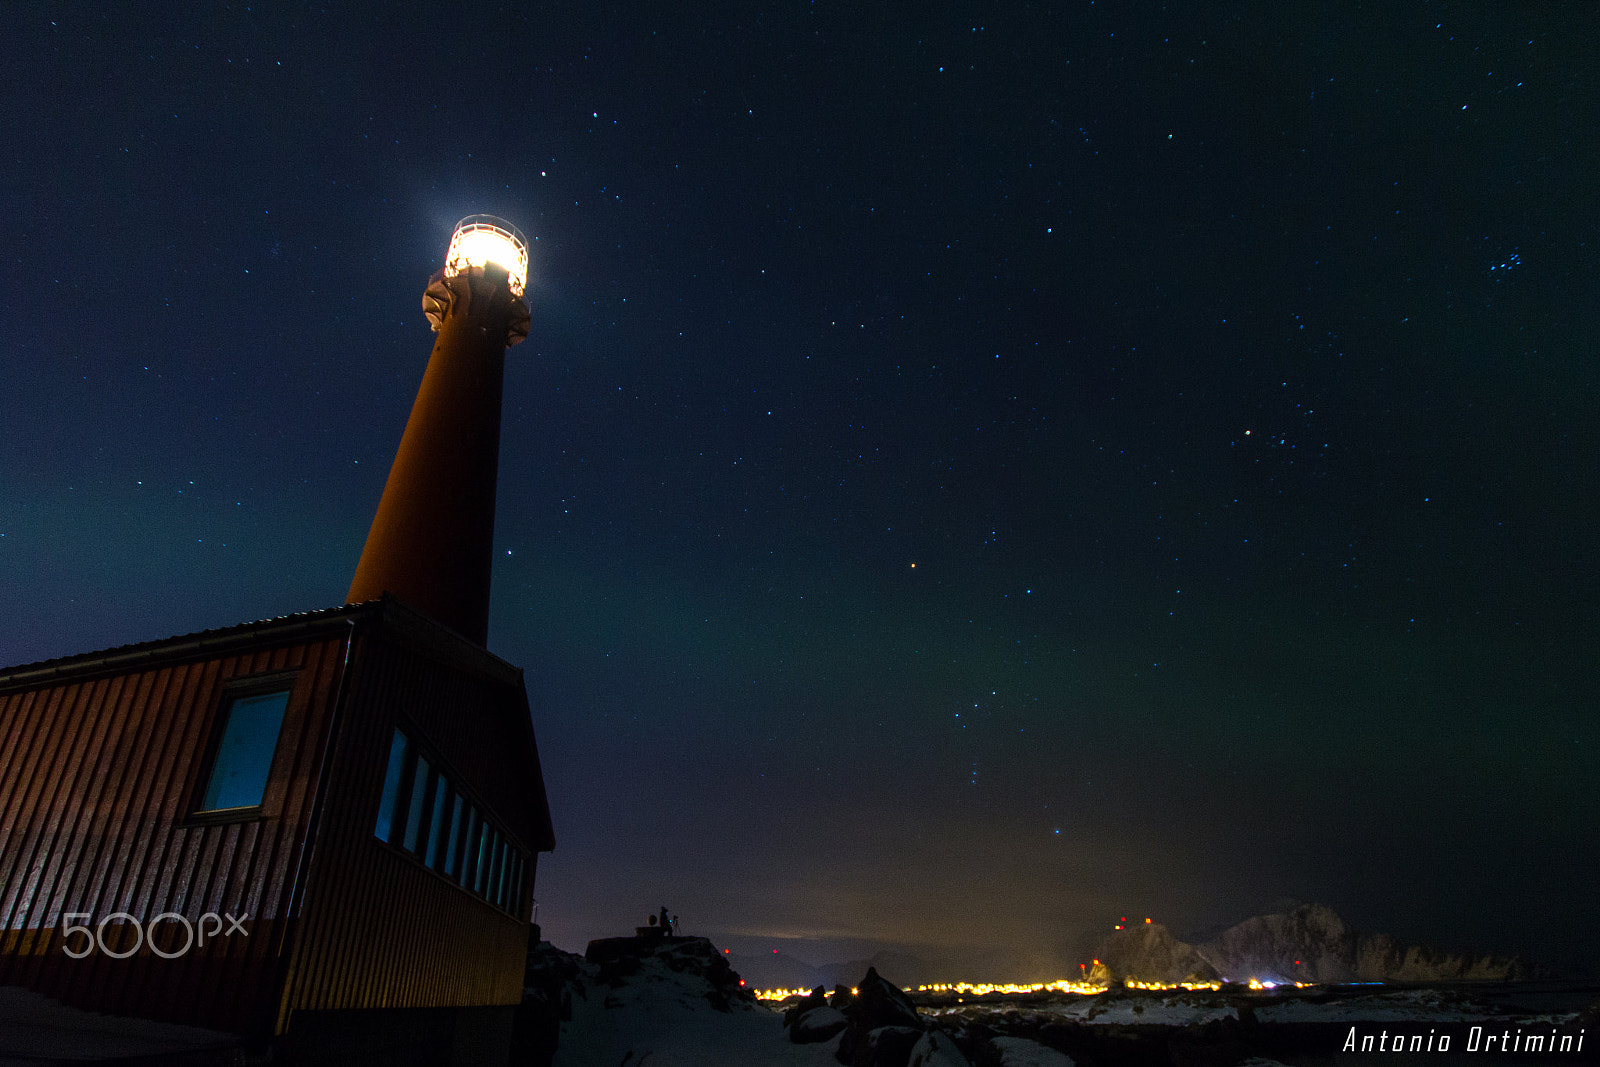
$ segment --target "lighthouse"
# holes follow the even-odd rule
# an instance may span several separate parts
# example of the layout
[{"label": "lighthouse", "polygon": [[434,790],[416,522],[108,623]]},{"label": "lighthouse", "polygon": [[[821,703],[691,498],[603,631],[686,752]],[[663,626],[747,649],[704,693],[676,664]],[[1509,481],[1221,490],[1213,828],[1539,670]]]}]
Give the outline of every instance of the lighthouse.
[{"label": "lighthouse", "polygon": [[[528,335],[528,244],[513,225],[484,215],[461,220],[422,301],[438,336],[344,605],[0,669],[0,984],[43,1032],[81,1032],[102,1059],[160,1050],[297,1064],[340,1063],[351,1046],[384,1063],[506,1062],[523,985],[538,856],[555,842],[522,671],[486,650],[501,394],[506,350]],[[0,1027],[0,1058],[20,1053]]]},{"label": "lighthouse", "polygon": [[528,268],[528,242],[510,222],[479,214],[460,221],[453,235],[443,268],[430,281],[423,298],[424,310],[438,335],[345,602],[360,604],[388,593],[480,645],[486,644],[505,351],[528,336],[530,316],[523,299]]}]

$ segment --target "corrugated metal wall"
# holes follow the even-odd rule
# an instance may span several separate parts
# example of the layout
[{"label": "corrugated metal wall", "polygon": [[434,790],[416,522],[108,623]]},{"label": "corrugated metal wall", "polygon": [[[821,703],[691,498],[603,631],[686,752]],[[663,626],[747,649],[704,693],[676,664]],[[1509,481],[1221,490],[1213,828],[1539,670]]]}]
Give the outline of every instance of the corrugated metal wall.
[{"label": "corrugated metal wall", "polygon": [[297,952],[292,962],[283,1026],[291,1010],[516,1003],[521,997],[531,882],[509,915],[373,835],[377,803],[395,726],[423,739],[440,755],[458,783],[471,790],[526,852],[549,847],[543,798],[537,772],[520,678],[512,672],[497,678],[448,666],[420,654],[417,643],[363,629],[352,657],[350,690],[335,752]]},{"label": "corrugated metal wall", "polygon": [[[99,1011],[192,1023],[243,1032],[271,1025],[289,931],[288,916],[348,628],[339,620],[331,634],[104,676],[62,681],[0,694],[0,984],[23,985],[67,1003]],[[216,825],[184,825],[187,807],[223,689],[231,680],[294,671],[291,695],[260,818]],[[206,912],[242,917],[249,935],[218,936],[169,960],[144,950],[117,960],[99,948],[76,960],[63,952],[64,915],[85,912],[92,928],[119,911],[146,925],[161,913],[175,913],[195,923]],[[106,948],[118,953],[133,945],[133,932],[120,920],[105,929]],[[164,948],[175,952],[184,942],[180,926],[169,918],[162,925]]]},{"label": "corrugated metal wall", "polygon": [[[62,661],[0,675],[0,985],[22,985],[81,1008],[257,1034],[282,1032],[294,1010],[506,1004],[520,1000],[535,853],[554,844],[520,672],[390,600],[333,611],[290,626],[264,624]],[[374,836],[375,814],[394,726],[422,739],[529,859],[527,883],[508,914]],[[260,817],[204,826],[188,818],[221,700],[238,679],[292,673],[293,685]],[[64,915],[86,912],[91,928],[118,911],[145,923],[168,911],[195,922],[206,912],[243,917],[248,936],[217,937],[170,960],[142,948],[124,960],[100,950],[78,960],[64,953]],[[106,950],[132,949],[131,931],[114,924],[105,931]],[[170,919],[163,925],[164,949],[181,944],[180,931]]]}]

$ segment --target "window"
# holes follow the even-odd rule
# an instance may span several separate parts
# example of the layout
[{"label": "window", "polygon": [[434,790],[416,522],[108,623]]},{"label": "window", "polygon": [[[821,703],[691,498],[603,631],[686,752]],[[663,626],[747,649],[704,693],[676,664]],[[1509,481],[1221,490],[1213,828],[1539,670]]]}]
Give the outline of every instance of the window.
[{"label": "window", "polygon": [[392,735],[374,834],[382,841],[404,848],[415,860],[507,912],[519,904],[526,882],[526,858],[511,839],[458,789],[456,782],[403,731],[397,728]]},{"label": "window", "polygon": [[408,850],[415,852],[419,847],[418,835],[422,825],[422,818],[430,768],[427,760],[420,755],[416,758],[403,840],[403,846]]},{"label": "window", "polygon": [[485,891],[485,897],[498,906],[501,902],[501,889],[503,881],[505,850],[505,842],[497,828],[493,836],[493,857],[490,879]]},{"label": "window", "polygon": [[487,884],[490,863],[492,858],[492,828],[485,822],[480,824],[476,862],[476,868],[473,886],[475,892],[482,894]]},{"label": "window", "polygon": [[457,798],[455,814],[452,819],[447,855],[443,872],[459,881],[462,849],[461,844],[469,818],[469,811],[465,798]]},{"label": "window", "polygon": [[477,844],[482,825],[481,816],[474,806],[469,811],[462,847],[463,854],[460,875],[460,885],[470,889],[476,874]]},{"label": "window", "polygon": [[220,710],[221,733],[197,812],[260,808],[290,693],[288,689],[283,690],[236,695],[226,700]]},{"label": "window", "polygon": [[505,856],[502,866],[499,894],[499,903],[502,908],[506,908],[510,905],[513,885],[516,853],[509,839],[506,843]]},{"label": "window", "polygon": [[375,833],[381,840],[387,841],[391,839],[395,807],[404,769],[408,743],[405,734],[396,728],[392,739],[388,764],[381,797]]},{"label": "window", "polygon": [[435,796],[429,836],[429,852],[427,862],[429,866],[439,870],[442,866],[445,856],[445,840],[448,827],[447,822],[450,805],[453,800],[447,779],[440,773],[435,791]]}]

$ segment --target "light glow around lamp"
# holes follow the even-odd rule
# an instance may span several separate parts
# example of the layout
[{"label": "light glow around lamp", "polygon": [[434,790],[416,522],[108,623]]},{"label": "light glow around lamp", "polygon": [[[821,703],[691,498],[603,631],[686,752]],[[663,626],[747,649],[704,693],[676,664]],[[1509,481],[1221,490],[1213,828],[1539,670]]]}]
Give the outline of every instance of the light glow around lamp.
[{"label": "light glow around lamp", "polygon": [[491,261],[508,270],[510,290],[520,299],[524,295],[529,264],[528,245],[522,233],[511,223],[492,215],[472,215],[463,219],[457,224],[448,248],[444,273],[452,277],[471,267],[481,267]]}]

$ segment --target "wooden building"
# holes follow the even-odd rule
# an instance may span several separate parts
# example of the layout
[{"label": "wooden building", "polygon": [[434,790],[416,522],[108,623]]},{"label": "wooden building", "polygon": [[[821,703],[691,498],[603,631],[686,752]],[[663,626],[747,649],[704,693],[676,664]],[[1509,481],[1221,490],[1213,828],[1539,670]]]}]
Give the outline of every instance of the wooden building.
[{"label": "wooden building", "polygon": [[285,1034],[308,1014],[349,1009],[456,1008],[515,1004],[521,995],[536,857],[555,843],[521,671],[387,595],[376,601],[64,658],[0,672],[0,986],[19,986],[94,1012],[184,1023],[261,1039]]},{"label": "wooden building", "polygon": [[511,1006],[521,1001],[537,855],[555,844],[521,672],[486,651],[502,383],[506,349],[528,335],[527,240],[505,220],[471,215],[456,228],[444,268],[430,280],[422,304],[438,335],[344,607],[0,670],[0,986],[113,1016],[178,1023],[272,1045],[278,1061],[432,1062],[431,1042],[454,1060],[503,1061],[510,1047]]}]

